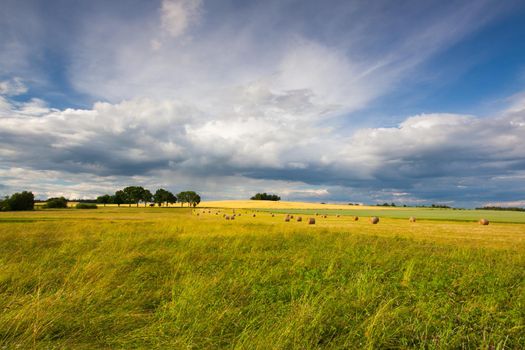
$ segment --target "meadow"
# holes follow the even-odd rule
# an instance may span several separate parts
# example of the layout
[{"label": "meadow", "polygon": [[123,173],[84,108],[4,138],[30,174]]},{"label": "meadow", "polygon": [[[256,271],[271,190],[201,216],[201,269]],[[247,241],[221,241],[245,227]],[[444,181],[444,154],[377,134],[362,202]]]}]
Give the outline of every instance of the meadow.
[{"label": "meadow", "polygon": [[[0,348],[73,349],[115,348],[234,349],[351,349],[401,348],[447,349],[454,348],[515,349],[525,348],[525,225],[520,223],[525,213],[457,211],[446,210],[354,208],[296,204],[261,204],[245,209],[241,202],[201,203],[212,208],[104,207],[87,211],[73,209],[0,212]],[[284,212],[303,216],[302,222],[284,222]],[[482,215],[492,220],[489,226],[481,226],[475,222]],[[370,225],[367,215],[380,215],[380,224]],[[231,214],[236,206],[236,220],[225,220],[221,214]],[[310,216],[317,217],[315,226],[304,222]],[[417,223],[408,223],[407,216],[417,216]],[[353,221],[353,215],[361,216],[359,221]]]},{"label": "meadow", "polygon": [[219,201],[215,202],[206,202],[202,204],[210,207],[225,208],[245,208],[274,213],[285,213],[307,215],[338,215],[361,216],[367,217],[374,216],[391,218],[406,219],[413,217],[420,219],[452,221],[477,221],[481,218],[485,218],[492,222],[509,223],[525,223],[525,212],[488,210],[475,210],[453,209],[401,207],[364,206],[360,205],[327,204],[300,202],[269,202],[261,203],[261,201]]}]

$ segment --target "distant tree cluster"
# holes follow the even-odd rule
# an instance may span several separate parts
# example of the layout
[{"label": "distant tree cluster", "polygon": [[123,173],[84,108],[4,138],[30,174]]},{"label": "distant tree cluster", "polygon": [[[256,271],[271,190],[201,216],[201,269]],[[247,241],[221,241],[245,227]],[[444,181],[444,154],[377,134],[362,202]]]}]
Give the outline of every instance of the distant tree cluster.
[{"label": "distant tree cluster", "polygon": [[142,203],[146,206],[150,203],[154,203],[159,206],[173,204],[179,202],[182,206],[186,203],[190,206],[194,207],[200,203],[201,199],[197,193],[193,191],[183,191],[176,195],[169,191],[162,188],[156,190],[153,195],[150,191],[140,186],[129,186],[121,190],[116,191],[114,195],[105,194],[98,197],[96,202],[104,205],[109,204],[116,204],[119,206],[122,204],[128,204],[130,207],[133,203],[137,206]]},{"label": "distant tree cluster", "polygon": [[55,198],[49,198],[44,206],[44,208],[67,208],[68,204],[67,206],[68,200],[64,197],[57,197]]},{"label": "distant tree cluster", "polygon": [[525,212],[525,208],[515,207],[507,207],[489,206],[484,206],[486,207],[475,208],[478,210],[488,210],[507,211],[514,211]]},{"label": "distant tree cluster", "polygon": [[[147,189],[141,186],[129,186],[121,190],[116,191],[114,195],[105,194],[100,196],[96,199],[97,203],[103,204],[104,206],[107,204],[116,204],[119,206],[122,204],[127,204],[130,206],[134,203],[138,208],[139,203],[143,202],[145,206],[153,200],[153,194]],[[176,201],[176,197],[172,202],[175,203]]]},{"label": "distant tree cluster", "polygon": [[393,202],[389,204],[389,203],[386,202],[382,204],[376,204],[376,206],[391,207],[396,207],[397,205]]},{"label": "distant tree cluster", "polygon": [[92,203],[77,203],[75,207],[77,209],[96,209],[98,208],[96,204]]},{"label": "distant tree cluster", "polygon": [[249,199],[254,200],[263,200],[274,201],[278,201],[281,199],[278,195],[274,194],[260,193],[258,193],[256,194]]},{"label": "distant tree cluster", "polygon": [[[173,204],[179,202],[183,206],[186,204],[193,207],[197,206],[201,201],[201,196],[194,191],[183,191],[176,195],[169,191],[162,188],[159,189],[153,194],[147,189],[140,186],[129,186],[121,190],[116,191],[113,195],[106,194],[99,196],[95,199],[74,200],[80,203],[75,207],[79,209],[96,209],[95,203],[104,204],[118,204],[116,205],[127,204],[130,206],[134,203],[137,207],[140,203],[144,203],[144,206],[157,204],[159,206]],[[15,193],[0,199],[0,211],[9,211],[32,210],[34,209],[35,202],[43,202],[41,199],[36,201],[32,192],[25,191],[20,193]],[[68,199],[61,197],[55,197],[47,199],[42,207],[45,208],[68,208]]]},{"label": "distant tree cluster", "polygon": [[432,208],[447,209],[451,209],[451,206],[438,204],[432,204],[431,203],[430,208]]},{"label": "distant tree cluster", "polygon": [[[419,205],[415,207],[422,208],[434,208],[447,209],[451,209],[451,207],[446,205],[434,204],[429,205],[431,206],[425,205]],[[386,202],[382,204],[376,204],[376,206],[391,207],[407,207],[407,205],[405,204],[401,205],[397,205],[395,202],[389,203]]]},{"label": "distant tree cluster", "polygon": [[105,206],[107,205],[105,204],[109,204],[114,202],[114,196],[108,195],[110,194],[107,194],[97,197],[96,202]]},{"label": "distant tree cluster", "polygon": [[177,196],[178,200],[181,204],[182,207],[184,203],[187,203],[189,207],[190,206],[194,207],[198,205],[200,203],[201,199],[201,198],[196,192],[192,191],[182,191],[184,192],[180,192]]},{"label": "distant tree cluster", "polygon": [[160,205],[161,207],[164,202],[168,207],[169,203],[176,203],[178,199],[173,193],[169,191],[162,188],[156,190],[155,194],[153,195],[153,199],[154,203],[157,203],[159,207]]},{"label": "distant tree cluster", "polygon": [[0,210],[5,211],[18,211],[33,210],[35,202],[33,192],[24,191],[20,193],[15,193],[10,196],[6,196],[4,199],[0,200]]}]

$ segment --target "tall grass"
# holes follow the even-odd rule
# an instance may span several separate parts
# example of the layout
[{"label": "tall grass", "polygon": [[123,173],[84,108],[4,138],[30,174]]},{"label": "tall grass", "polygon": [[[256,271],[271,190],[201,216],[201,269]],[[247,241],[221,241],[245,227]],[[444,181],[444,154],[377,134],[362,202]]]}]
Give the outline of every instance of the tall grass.
[{"label": "tall grass", "polygon": [[301,223],[284,223],[282,218],[260,213],[255,219],[245,214],[234,221],[226,221],[214,213],[195,215],[188,209],[146,208],[101,208],[96,211],[46,211],[30,213],[1,213],[0,222],[0,348],[229,348],[247,349],[384,348],[525,348],[525,260],[524,229],[522,225],[479,226],[465,223],[409,223],[404,220],[382,220],[378,226],[333,219],[320,219],[314,227]]}]

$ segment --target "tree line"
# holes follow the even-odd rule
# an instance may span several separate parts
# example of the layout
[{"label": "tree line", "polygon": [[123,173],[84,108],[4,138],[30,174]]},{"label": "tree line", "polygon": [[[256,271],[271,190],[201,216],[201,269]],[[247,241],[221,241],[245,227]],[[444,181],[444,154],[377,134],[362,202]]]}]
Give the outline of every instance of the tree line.
[{"label": "tree line", "polygon": [[[138,207],[140,203],[144,203],[144,206],[157,204],[159,206],[180,203],[182,208],[185,204],[194,207],[198,205],[201,201],[201,196],[194,191],[183,191],[175,195],[171,192],[162,188],[156,190],[153,195],[150,191],[141,186],[129,186],[125,188],[117,191],[112,195],[107,194],[97,197],[96,202],[105,206],[107,204],[118,204],[116,205],[127,204],[130,206],[134,204]],[[35,203],[34,193],[28,191],[18,192],[0,199],[0,211],[10,211],[33,210]],[[54,197],[46,200],[43,208],[67,208],[68,200],[64,197]]]},{"label": "tree line", "polygon": [[125,188],[117,191],[112,195],[107,194],[97,197],[96,202],[102,204],[116,204],[119,206],[122,204],[128,204],[130,207],[133,203],[138,207],[140,203],[144,203],[144,207],[151,203],[158,204],[158,206],[174,204],[178,202],[182,206],[186,204],[194,207],[200,203],[201,199],[200,195],[193,191],[184,191],[175,195],[171,192],[162,188],[156,190],[154,194],[149,190],[141,186],[129,186]]},{"label": "tree line", "polygon": [[250,199],[253,200],[265,200],[274,201],[278,201],[281,199],[278,195],[274,194],[268,194],[264,192],[265,193],[258,193],[251,197]]},{"label": "tree line", "polygon": [[525,212],[525,208],[515,207],[508,207],[490,206],[486,206],[482,207],[479,207],[475,209],[478,210],[487,210],[506,211],[514,211]]}]

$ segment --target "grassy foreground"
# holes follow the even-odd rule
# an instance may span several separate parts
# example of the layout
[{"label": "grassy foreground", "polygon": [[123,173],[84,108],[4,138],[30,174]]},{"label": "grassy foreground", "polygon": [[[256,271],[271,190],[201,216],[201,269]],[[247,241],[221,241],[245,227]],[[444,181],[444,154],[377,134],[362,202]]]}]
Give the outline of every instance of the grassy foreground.
[{"label": "grassy foreground", "polygon": [[516,349],[525,348],[525,224],[499,224],[481,226],[468,222],[422,221],[412,224],[400,219],[388,218],[373,226],[363,220],[354,223],[349,217],[318,219],[315,227],[296,222],[284,223],[282,214],[272,218],[269,213],[240,211],[243,215],[229,222],[213,212],[175,208],[119,208],[109,207],[87,212],[71,209],[0,214],[0,348],[68,348],[81,349],[104,348],[227,348],[250,349],[377,348],[505,348]]}]

